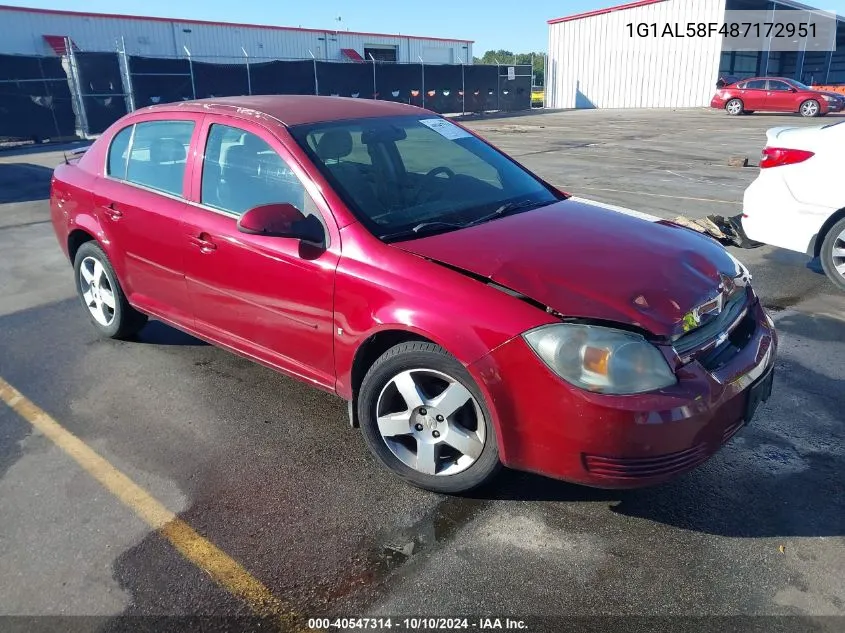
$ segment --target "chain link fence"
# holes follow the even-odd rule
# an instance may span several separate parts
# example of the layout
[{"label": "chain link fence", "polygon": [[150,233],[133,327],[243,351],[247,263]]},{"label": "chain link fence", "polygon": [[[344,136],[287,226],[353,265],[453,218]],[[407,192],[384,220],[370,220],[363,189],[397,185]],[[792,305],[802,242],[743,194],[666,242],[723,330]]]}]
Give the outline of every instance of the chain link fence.
[{"label": "chain link fence", "polygon": [[68,41],[66,56],[60,57],[34,57],[0,56],[0,136],[39,140],[77,135],[85,137],[98,134],[129,111],[155,104],[216,97],[265,94],[302,94],[388,100],[419,106],[440,113],[474,113],[527,110],[531,107],[532,70],[530,65],[433,64],[384,62],[373,59],[362,62],[337,62],[312,59],[281,60],[250,57],[245,52],[242,62],[228,58],[193,58],[187,48],[182,58],[132,56],[123,52],[80,52]]}]

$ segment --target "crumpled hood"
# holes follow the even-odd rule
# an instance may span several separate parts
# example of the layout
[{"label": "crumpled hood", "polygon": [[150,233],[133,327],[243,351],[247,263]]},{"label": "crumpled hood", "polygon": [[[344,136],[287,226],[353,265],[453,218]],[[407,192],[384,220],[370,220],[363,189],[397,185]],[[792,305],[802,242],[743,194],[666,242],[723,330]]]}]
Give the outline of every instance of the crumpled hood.
[{"label": "crumpled hood", "polygon": [[415,240],[392,243],[394,247],[479,275],[550,307],[565,316],[598,319],[638,326],[656,335],[669,337],[682,333],[684,315],[718,295],[722,274],[734,278],[740,273],[739,263],[718,243],[691,230],[669,223],[653,222],[571,199],[545,207],[492,221],[469,228]]}]

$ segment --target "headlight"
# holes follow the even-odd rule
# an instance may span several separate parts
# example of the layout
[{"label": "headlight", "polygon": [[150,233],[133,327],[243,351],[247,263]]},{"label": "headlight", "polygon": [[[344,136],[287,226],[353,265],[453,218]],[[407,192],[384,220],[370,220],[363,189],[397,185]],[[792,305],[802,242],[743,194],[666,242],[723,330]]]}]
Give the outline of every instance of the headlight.
[{"label": "headlight", "polygon": [[566,381],[580,388],[594,392],[610,394],[635,394],[659,389],[677,383],[676,378],[659,350],[637,334],[599,326],[560,323],[541,327],[523,334],[524,338],[546,365]]},{"label": "headlight", "polygon": [[828,95],[822,95],[822,97],[825,101],[830,102],[834,102],[838,100],[838,99]]}]

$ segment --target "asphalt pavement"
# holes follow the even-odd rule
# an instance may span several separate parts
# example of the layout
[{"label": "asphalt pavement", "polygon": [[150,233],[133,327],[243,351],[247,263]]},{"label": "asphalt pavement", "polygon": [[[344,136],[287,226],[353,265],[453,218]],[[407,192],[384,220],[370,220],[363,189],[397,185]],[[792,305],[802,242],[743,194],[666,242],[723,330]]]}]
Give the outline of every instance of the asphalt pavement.
[{"label": "asphalt pavement", "polygon": [[[51,168],[62,160],[61,152],[48,148],[0,151],[0,378],[21,393],[17,410],[0,405],[0,629],[30,630],[37,624],[77,625],[88,630],[131,630],[151,616],[248,618],[256,607],[235,581],[219,580],[234,566],[273,595],[277,611],[307,627],[309,618],[357,617],[468,616],[470,629],[491,630],[480,617],[522,619],[534,630],[653,627],[692,630],[684,615],[712,629],[845,631],[845,298],[802,256],[769,247],[731,251],[751,268],[756,286],[782,337],[773,395],[749,425],[704,466],[664,486],[625,493],[595,490],[507,471],[491,487],[468,497],[447,497],[407,487],[372,460],[358,432],[348,427],[344,402],[153,321],[134,342],[99,340],[74,296],[72,273],[53,236],[46,203]],[[738,214],[769,126],[811,124],[797,117],[758,115],[730,119],[721,112],[624,110],[562,112],[470,121],[469,125],[550,181],[580,196],[666,217]],[[123,476],[198,535],[194,551],[170,528],[157,529],[119,478]],[[84,466],[68,437],[78,438],[107,464]],[[1,616],[97,616],[70,620],[16,619]],[[729,156],[749,155],[752,167],[729,167]],[[53,422],[68,435],[49,435]]]}]

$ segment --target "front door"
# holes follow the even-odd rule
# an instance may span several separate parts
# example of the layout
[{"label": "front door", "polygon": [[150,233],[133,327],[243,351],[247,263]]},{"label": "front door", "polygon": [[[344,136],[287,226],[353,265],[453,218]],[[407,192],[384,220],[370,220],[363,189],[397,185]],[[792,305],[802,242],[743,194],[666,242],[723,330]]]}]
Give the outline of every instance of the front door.
[{"label": "front door", "polygon": [[186,172],[188,151],[202,116],[187,114],[180,118],[170,114],[170,118],[140,122],[125,128],[116,134],[111,143],[105,172],[95,185],[94,200],[97,214],[106,235],[116,246],[110,250],[116,270],[130,302],[141,309],[178,322],[190,323],[192,312],[186,294],[183,266],[184,244],[181,238],[182,216],[186,207],[184,192],[188,176]]},{"label": "front door", "polygon": [[[327,222],[333,222],[323,199],[312,185],[314,196],[308,191],[304,172],[290,157],[281,142],[260,125],[239,121],[215,124],[209,116],[203,134],[204,153],[198,153],[201,173],[195,174],[193,200],[185,212],[182,232],[187,251],[185,259],[186,279],[197,328],[211,338],[283,370],[332,389],[335,381],[333,345],[333,304],[334,276],[339,256],[338,239],[332,240]],[[288,202],[307,215],[316,214],[327,233],[327,248],[312,247],[293,239],[239,233],[236,221],[245,211],[264,204]]]}]

